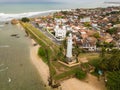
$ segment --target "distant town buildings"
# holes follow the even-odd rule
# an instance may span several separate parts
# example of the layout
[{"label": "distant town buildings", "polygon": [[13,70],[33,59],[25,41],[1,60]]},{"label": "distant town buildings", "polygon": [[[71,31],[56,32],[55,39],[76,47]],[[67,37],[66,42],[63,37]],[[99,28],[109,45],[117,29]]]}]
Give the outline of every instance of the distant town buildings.
[{"label": "distant town buildings", "polygon": [[81,17],[80,22],[91,22],[90,17],[84,17],[86,18],[82,18]]},{"label": "distant town buildings", "polygon": [[[35,21],[39,26],[39,27],[47,29],[47,31],[53,35],[58,41],[62,41],[63,40],[67,37],[69,32],[72,33],[73,39],[73,45],[76,44],[81,48],[83,48],[89,51],[96,51],[98,47],[97,48],[97,44],[98,42],[102,44],[104,42],[115,44],[114,45],[115,48],[119,48],[120,38],[120,26],[119,28],[120,20],[120,7],[106,7],[108,8],[104,8],[86,9],[74,9],[70,11],[65,11],[57,12],[52,15],[42,17],[38,18],[35,19]],[[116,31],[112,31],[113,29],[111,28],[115,28],[117,29]]]}]

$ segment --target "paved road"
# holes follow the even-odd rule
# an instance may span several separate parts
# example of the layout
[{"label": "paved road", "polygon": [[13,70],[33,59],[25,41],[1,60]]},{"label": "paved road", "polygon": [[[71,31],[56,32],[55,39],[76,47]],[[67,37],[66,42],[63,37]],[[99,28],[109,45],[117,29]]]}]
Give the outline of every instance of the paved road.
[{"label": "paved road", "polygon": [[61,44],[61,42],[56,40],[50,33],[45,30],[42,29],[44,28],[39,28],[41,27],[37,26],[35,22],[31,22],[32,25],[36,28],[37,28],[44,34],[49,38],[55,43],[59,45]]}]

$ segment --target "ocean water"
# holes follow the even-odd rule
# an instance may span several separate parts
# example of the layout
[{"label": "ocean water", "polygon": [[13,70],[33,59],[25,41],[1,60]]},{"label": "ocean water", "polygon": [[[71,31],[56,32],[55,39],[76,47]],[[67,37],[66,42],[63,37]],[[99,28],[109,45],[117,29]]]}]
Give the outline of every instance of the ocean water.
[{"label": "ocean water", "polygon": [[107,6],[103,1],[95,2],[96,3],[90,2],[86,2],[82,1],[84,2],[65,3],[0,3],[0,21],[6,21],[10,20],[14,18],[19,18],[17,19],[24,17],[29,17],[37,15],[39,15],[43,14],[57,11],[62,10],[70,9],[81,8],[92,8],[99,7],[103,7]]},{"label": "ocean water", "polygon": [[[27,37],[25,37],[25,32],[16,26],[8,24],[9,25],[1,25],[0,28],[0,90],[47,90],[44,86],[44,85],[35,67],[32,63],[30,59],[29,51],[30,43],[30,39]],[[11,37],[12,33],[13,34],[18,34],[20,37],[21,38]]]},{"label": "ocean water", "polygon": [[102,2],[96,3],[98,2],[94,3],[88,2],[87,3],[83,2],[78,2],[80,3],[1,3],[0,6],[0,13],[8,13],[6,14],[11,13],[19,13],[34,12],[44,11],[53,10],[59,10],[66,9],[81,8],[86,8],[99,7],[104,3]]}]

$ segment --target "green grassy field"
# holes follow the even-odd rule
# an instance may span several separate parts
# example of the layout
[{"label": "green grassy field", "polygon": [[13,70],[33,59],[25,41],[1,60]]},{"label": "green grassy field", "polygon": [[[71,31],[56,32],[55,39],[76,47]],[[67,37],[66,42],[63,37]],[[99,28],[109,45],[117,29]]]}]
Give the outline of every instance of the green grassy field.
[{"label": "green grassy field", "polygon": [[99,57],[99,54],[97,53],[80,53],[79,56],[79,58],[84,58],[85,56],[88,61],[91,60],[95,59]]},{"label": "green grassy field", "polygon": [[54,78],[56,81],[69,77],[74,76],[76,71],[78,68],[74,68],[70,70],[62,73],[58,75],[55,75]]}]

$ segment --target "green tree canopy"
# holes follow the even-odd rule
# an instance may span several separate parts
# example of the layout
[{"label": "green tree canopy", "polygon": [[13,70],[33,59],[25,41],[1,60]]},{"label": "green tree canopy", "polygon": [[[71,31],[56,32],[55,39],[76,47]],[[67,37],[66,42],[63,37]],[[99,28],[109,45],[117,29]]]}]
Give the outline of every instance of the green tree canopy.
[{"label": "green tree canopy", "polygon": [[109,29],[105,32],[107,32],[112,35],[112,34],[116,34],[117,32],[117,28],[112,28],[110,29]]},{"label": "green tree canopy", "polygon": [[116,71],[118,72],[108,72],[107,77],[107,89],[110,90],[120,90],[120,71]]},{"label": "green tree canopy", "polygon": [[86,77],[86,73],[83,71],[78,69],[77,71],[76,69],[76,75],[75,73],[76,78],[80,79],[84,79]]},{"label": "green tree canopy", "polygon": [[31,20],[29,18],[25,17],[24,17],[20,20],[23,22],[29,22]]},{"label": "green tree canopy", "polygon": [[100,59],[98,65],[99,66],[95,68],[97,69],[98,68],[99,69],[105,72],[106,72],[105,75],[106,76],[105,81],[107,86],[107,90],[120,90],[120,50],[114,49],[110,51],[108,52],[110,53],[105,53],[105,56],[101,58]]},{"label": "green tree canopy", "polygon": [[102,58],[100,65],[100,67],[102,70],[109,71],[116,71],[120,70],[120,50],[112,50],[109,55],[106,55],[106,56]]},{"label": "green tree canopy", "polygon": [[86,27],[91,27],[91,24],[89,22],[85,22],[84,25]]},{"label": "green tree canopy", "polygon": [[99,33],[95,33],[92,35],[96,38],[100,38],[100,37]]}]

